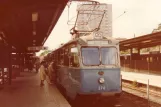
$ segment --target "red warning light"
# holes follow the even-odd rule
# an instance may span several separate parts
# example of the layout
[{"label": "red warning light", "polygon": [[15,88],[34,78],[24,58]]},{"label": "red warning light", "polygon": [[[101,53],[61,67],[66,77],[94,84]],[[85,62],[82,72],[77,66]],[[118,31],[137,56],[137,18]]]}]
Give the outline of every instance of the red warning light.
[{"label": "red warning light", "polygon": [[100,75],[104,75],[104,72],[103,71],[99,71],[98,74]]}]

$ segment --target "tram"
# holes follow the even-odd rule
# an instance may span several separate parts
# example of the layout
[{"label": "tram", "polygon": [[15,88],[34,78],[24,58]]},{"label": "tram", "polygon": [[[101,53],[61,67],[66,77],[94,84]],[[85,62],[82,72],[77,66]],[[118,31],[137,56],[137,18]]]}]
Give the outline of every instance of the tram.
[{"label": "tram", "polygon": [[78,95],[90,95],[111,96],[118,96],[121,94],[122,90],[121,80],[120,67],[119,46],[119,42],[113,38],[94,36],[99,34],[96,33],[98,32],[93,32],[88,35],[79,37],[79,38],[74,39],[63,45],[51,53],[54,64],[56,68],[56,80],[57,84],[61,86],[65,91],[67,96],[72,99],[74,99]]}]

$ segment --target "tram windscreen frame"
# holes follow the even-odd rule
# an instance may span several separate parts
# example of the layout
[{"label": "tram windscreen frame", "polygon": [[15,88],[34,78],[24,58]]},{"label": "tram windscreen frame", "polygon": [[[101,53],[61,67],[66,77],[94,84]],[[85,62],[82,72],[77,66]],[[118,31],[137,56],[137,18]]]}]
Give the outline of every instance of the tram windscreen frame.
[{"label": "tram windscreen frame", "polygon": [[85,46],[81,47],[81,51],[82,55],[81,54],[82,59],[82,63],[87,66],[92,66],[107,65],[112,65],[116,66],[117,60],[117,51],[116,47],[112,46],[108,47],[97,47],[99,46],[95,47],[97,46],[93,47],[95,46],[90,47],[92,46],[88,47],[90,46],[83,47]]}]

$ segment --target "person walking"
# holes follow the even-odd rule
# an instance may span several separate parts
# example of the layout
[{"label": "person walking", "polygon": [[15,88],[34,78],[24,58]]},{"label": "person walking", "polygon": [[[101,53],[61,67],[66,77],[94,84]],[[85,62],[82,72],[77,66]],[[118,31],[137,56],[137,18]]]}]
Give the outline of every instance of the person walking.
[{"label": "person walking", "polygon": [[39,69],[40,79],[41,83],[40,81],[40,86],[43,86],[44,84],[44,80],[46,80],[46,76],[45,67],[45,61],[42,61]]}]

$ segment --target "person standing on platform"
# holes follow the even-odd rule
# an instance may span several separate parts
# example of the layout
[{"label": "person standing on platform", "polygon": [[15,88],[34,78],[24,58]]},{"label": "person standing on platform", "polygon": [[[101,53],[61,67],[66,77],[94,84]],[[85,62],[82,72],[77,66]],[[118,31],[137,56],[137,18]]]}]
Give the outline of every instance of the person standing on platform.
[{"label": "person standing on platform", "polygon": [[51,80],[52,80],[53,67],[52,66],[53,62],[51,62],[48,67],[48,72],[49,70],[48,74],[49,80],[49,84],[52,84]]},{"label": "person standing on platform", "polygon": [[56,61],[53,61],[52,66],[53,70],[52,75],[53,82],[56,82]]},{"label": "person standing on platform", "polygon": [[43,86],[44,84],[44,80],[46,80],[46,76],[45,67],[45,61],[42,61],[39,69],[40,79],[41,81],[40,86]]}]

